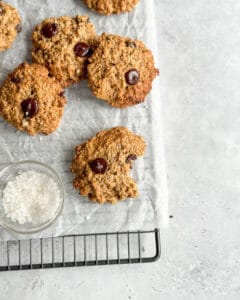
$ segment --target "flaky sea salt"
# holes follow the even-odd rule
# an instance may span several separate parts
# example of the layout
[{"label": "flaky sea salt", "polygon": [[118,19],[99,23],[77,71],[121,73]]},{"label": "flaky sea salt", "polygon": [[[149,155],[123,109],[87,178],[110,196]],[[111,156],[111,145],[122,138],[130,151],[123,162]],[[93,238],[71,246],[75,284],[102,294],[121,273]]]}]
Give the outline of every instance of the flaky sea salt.
[{"label": "flaky sea salt", "polygon": [[20,224],[31,223],[35,225],[43,223],[53,218],[60,204],[61,198],[60,191],[58,185],[52,178],[45,174],[32,171],[27,171],[16,176],[14,180],[8,182],[3,192],[2,205],[6,214],[13,222],[17,222]]}]

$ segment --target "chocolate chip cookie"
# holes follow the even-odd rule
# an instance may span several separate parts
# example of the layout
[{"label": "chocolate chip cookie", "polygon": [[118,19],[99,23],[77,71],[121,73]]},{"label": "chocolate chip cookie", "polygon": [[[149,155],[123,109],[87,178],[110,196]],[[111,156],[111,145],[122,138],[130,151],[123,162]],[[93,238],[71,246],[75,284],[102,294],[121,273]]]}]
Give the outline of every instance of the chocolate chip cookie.
[{"label": "chocolate chip cookie", "polygon": [[114,14],[118,14],[122,12],[130,12],[135,6],[139,1],[140,0],[83,0],[87,7],[99,13],[106,15]]},{"label": "chocolate chip cookie", "polygon": [[49,72],[45,67],[37,64],[22,63],[11,73],[10,73],[0,89],[0,115],[2,115],[4,119],[13,125],[19,130],[28,132],[31,136],[40,133],[49,134],[53,132],[58,126],[63,113],[66,101],[62,87],[58,81],[54,78],[49,77]]},{"label": "chocolate chip cookie", "polygon": [[5,2],[0,1],[0,51],[3,51],[7,49],[11,46],[17,35],[21,30],[21,22],[20,17],[16,9],[10,5],[5,3]]},{"label": "chocolate chip cookie", "polygon": [[108,35],[104,33],[99,39],[99,43],[93,55],[89,59],[88,72],[89,84],[97,98],[104,100],[110,105],[121,108],[137,104],[143,102],[150,91],[152,86],[152,82],[158,73],[158,71],[155,67],[152,53],[146,47],[141,41],[134,39],[127,38],[115,35]]},{"label": "chocolate chip cookie", "polygon": [[34,62],[44,65],[48,68],[51,75],[53,76],[65,87],[77,82],[86,77],[86,67],[88,60],[92,53],[97,43],[97,38],[94,27],[87,16],[77,16],[73,18],[66,16],[61,16],[63,17],[45,19],[41,24],[37,25],[32,35],[33,45],[32,57]]},{"label": "chocolate chip cookie", "polygon": [[88,197],[90,201],[101,203],[110,202],[115,203],[119,200],[123,200],[128,197],[133,198],[138,197],[138,190],[136,182],[130,177],[129,172],[132,167],[133,161],[144,154],[146,146],[145,141],[139,136],[134,134],[124,127],[118,127],[106,130],[100,132],[94,137],[83,144],[76,147],[76,153],[71,167],[71,171],[76,174],[73,184],[80,194]]}]

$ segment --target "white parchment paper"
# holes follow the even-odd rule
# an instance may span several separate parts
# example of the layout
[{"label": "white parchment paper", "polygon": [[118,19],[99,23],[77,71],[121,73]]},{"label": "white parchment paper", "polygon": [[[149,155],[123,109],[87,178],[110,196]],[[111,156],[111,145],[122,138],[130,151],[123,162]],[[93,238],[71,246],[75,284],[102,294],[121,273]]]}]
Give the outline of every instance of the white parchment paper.
[{"label": "white parchment paper", "polygon": [[[163,145],[163,133],[161,125],[161,100],[159,96],[160,83],[159,78],[154,81],[152,91],[145,103],[125,109],[120,109],[109,107],[102,101],[95,98],[87,86],[87,80],[66,90],[66,96],[68,100],[63,118],[59,129],[51,135],[31,137],[24,133],[18,131],[13,127],[0,119],[0,170],[12,162],[31,159],[44,162],[55,168],[62,178],[65,185],[66,193],[65,206],[61,215],[50,228],[33,236],[35,237],[55,236],[76,233],[83,233],[125,230],[152,229],[161,225],[166,226],[168,217],[167,213],[168,203],[165,168]],[[83,142],[101,130],[121,125],[126,126],[134,132],[143,136],[146,140],[148,145],[146,155],[135,164],[133,176],[139,184],[140,195],[139,199],[123,201],[114,206],[110,204],[100,205],[90,202],[75,191],[72,185],[73,176],[69,170],[75,146]],[[157,67],[159,57],[156,40],[157,36],[157,29],[155,23],[156,14],[154,0],[142,0],[135,10],[128,14],[122,14],[118,16],[102,16],[89,11],[80,0],[11,0],[7,1],[19,10],[21,16],[23,29],[10,49],[0,54],[0,79],[2,83],[8,73],[25,60],[31,61],[31,34],[35,25],[41,22],[44,18],[65,15],[74,16],[78,14],[88,14],[98,33],[107,32],[141,39],[153,52]],[[6,240],[16,238],[23,238],[23,236],[10,233],[0,227],[0,239]]]}]

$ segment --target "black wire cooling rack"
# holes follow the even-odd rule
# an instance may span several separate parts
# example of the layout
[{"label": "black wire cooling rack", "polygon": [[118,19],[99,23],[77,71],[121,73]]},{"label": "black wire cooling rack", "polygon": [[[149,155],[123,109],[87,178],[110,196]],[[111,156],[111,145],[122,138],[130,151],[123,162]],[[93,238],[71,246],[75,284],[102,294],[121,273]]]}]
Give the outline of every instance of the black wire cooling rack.
[{"label": "black wire cooling rack", "polygon": [[134,231],[87,234],[73,235],[57,237],[19,240],[0,242],[0,271],[39,269],[66,267],[120,264],[142,263],[153,262],[159,259],[161,254],[160,235],[159,229],[145,231]]}]

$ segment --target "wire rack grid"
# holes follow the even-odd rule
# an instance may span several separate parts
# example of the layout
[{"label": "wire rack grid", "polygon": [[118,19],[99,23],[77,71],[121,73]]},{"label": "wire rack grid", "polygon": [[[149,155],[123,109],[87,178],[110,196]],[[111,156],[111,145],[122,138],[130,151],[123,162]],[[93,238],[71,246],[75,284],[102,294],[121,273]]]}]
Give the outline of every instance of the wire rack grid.
[{"label": "wire rack grid", "polygon": [[121,264],[144,263],[153,262],[159,259],[161,254],[160,235],[159,229],[145,231],[136,231],[116,232],[89,234],[71,235],[58,237],[18,240],[0,242],[0,271],[40,269],[52,268],[69,267],[89,266],[104,265]]}]

